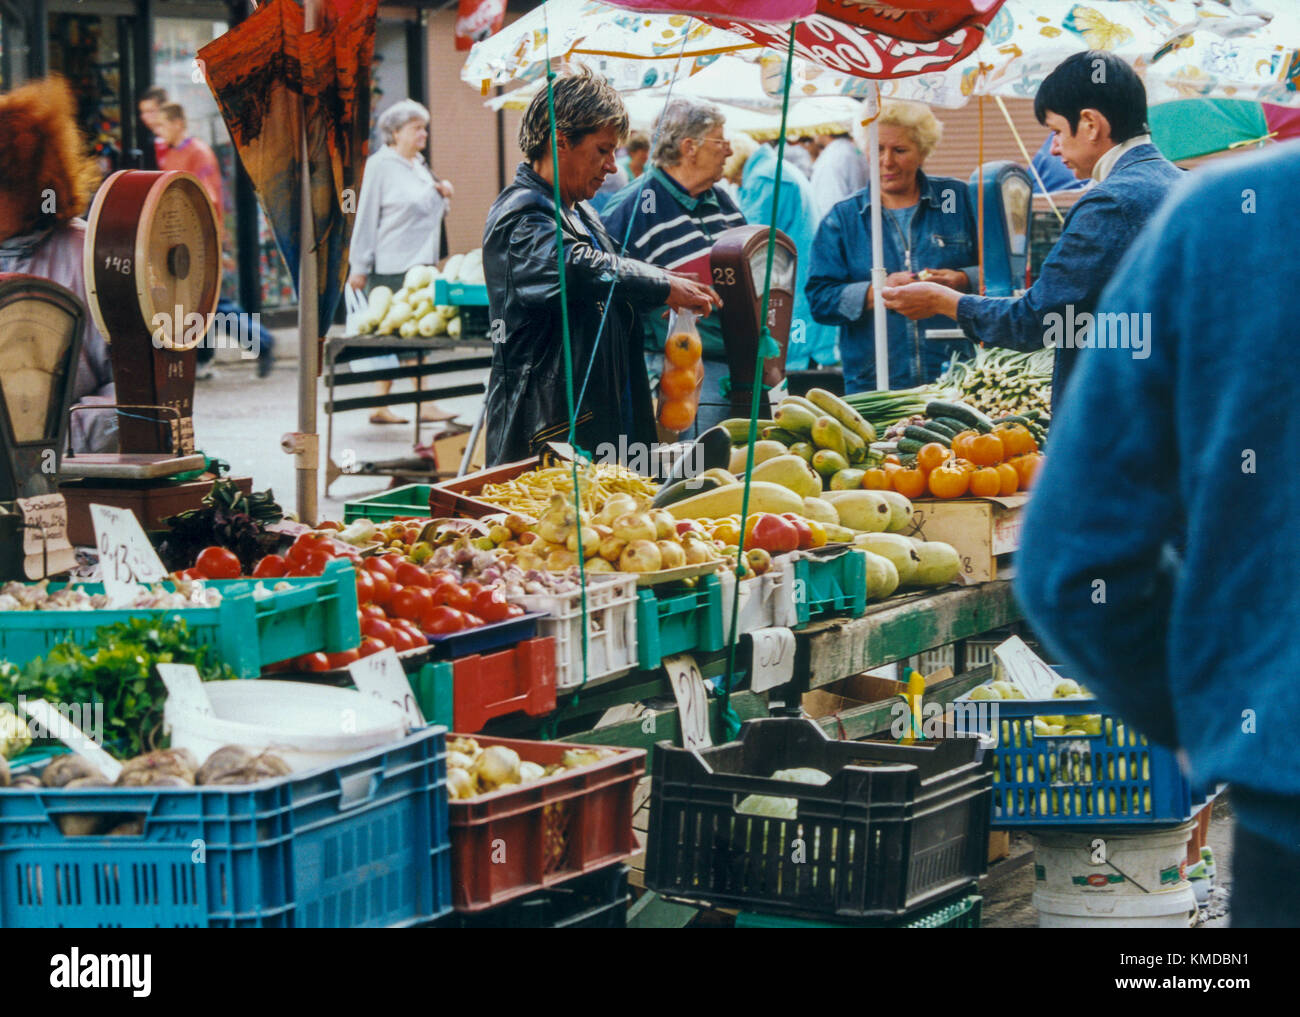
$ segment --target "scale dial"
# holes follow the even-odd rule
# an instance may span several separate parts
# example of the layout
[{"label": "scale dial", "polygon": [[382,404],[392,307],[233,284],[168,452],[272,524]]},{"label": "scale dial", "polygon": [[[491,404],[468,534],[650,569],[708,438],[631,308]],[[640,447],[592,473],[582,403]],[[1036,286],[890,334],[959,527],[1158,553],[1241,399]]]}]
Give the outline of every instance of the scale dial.
[{"label": "scale dial", "polygon": [[69,354],[81,322],[72,309],[29,292],[8,300],[0,299],[0,382],[10,429],[16,443],[30,443],[53,437],[57,430],[57,419],[70,365]]}]

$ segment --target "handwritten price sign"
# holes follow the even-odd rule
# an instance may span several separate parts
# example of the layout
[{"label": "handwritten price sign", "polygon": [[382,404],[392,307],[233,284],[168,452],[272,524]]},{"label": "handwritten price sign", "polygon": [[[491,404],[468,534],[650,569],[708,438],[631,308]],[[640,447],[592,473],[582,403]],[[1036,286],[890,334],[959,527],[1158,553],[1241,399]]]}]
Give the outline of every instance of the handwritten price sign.
[{"label": "handwritten price sign", "polygon": [[680,654],[663,658],[663,665],[669,678],[678,707],[683,747],[691,749],[708,747],[712,745],[708,721],[708,699],[702,676],[691,654]]},{"label": "handwritten price sign", "polygon": [[90,510],[100,558],[100,566],[106,594],[114,598],[134,594],[136,584],[157,582],[165,578],[166,572],[134,514],[124,509],[100,505],[91,505]]}]

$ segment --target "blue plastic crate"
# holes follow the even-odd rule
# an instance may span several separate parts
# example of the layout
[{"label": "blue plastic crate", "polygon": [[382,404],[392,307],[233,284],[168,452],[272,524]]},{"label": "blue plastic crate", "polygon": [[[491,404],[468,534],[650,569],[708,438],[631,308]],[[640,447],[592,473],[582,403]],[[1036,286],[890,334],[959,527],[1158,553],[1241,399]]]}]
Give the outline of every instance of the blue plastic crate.
[{"label": "blue plastic crate", "polygon": [[726,645],[722,622],[721,586],[715,575],[702,576],[697,588],[676,594],[656,592],[654,587],[639,589],[637,609],[637,646],[638,666],[644,670],[657,669],[665,656],[692,651],[710,652],[721,649]]},{"label": "blue plastic crate", "polygon": [[[1019,700],[971,701],[977,715],[965,723],[995,736],[992,826],[1000,828],[1052,827],[1090,825],[1140,825],[1180,823],[1190,818],[1196,800],[1172,750],[1154,745],[1117,717],[1101,714],[1101,735],[1045,736],[1032,734],[1034,716],[1075,716],[1100,714],[1095,700],[1054,699],[1039,701]],[[990,718],[991,708],[996,707],[996,733]]]},{"label": "blue plastic crate", "polygon": [[548,616],[546,612],[529,612],[520,616],[444,635],[426,634],[431,650],[430,659],[448,661],[505,649],[532,638],[536,635],[539,620]]},{"label": "blue plastic crate", "polygon": [[[360,644],[354,571],[350,561],[330,562],[322,577],[300,577],[260,581],[248,579],[209,582],[224,596],[219,606],[149,611],[140,609],[113,610],[0,612],[0,659],[19,665],[43,655],[56,644],[70,640],[84,645],[93,642],[97,628],[142,617],[155,616],[162,623],[174,618],[184,619],[198,641],[214,644],[219,658],[240,677],[258,677],[261,666],[319,650],[333,654]],[[256,600],[252,593],[259,581],[268,589],[283,581],[293,587]],[[81,584],[88,593],[102,592],[101,584]]]},{"label": "blue plastic crate", "polygon": [[865,612],[867,602],[866,585],[866,558],[861,550],[848,549],[830,557],[802,557],[795,562],[795,587],[792,593],[797,619],[796,628],[801,628],[824,616],[840,616],[857,617]]},{"label": "blue plastic crate", "polygon": [[[451,903],[445,727],[426,727],[393,745],[358,755],[340,763],[250,787],[210,787],[188,789],[8,790],[0,794],[0,927],[374,927],[416,924],[448,913]],[[90,813],[144,819],[143,835],[65,837],[55,821],[60,815]]]}]

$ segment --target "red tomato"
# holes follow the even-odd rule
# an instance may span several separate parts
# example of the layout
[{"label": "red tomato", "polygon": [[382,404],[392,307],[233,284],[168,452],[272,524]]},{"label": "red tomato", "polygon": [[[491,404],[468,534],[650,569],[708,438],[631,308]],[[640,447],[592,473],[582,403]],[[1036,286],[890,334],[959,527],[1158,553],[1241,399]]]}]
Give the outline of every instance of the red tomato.
[{"label": "red tomato", "polygon": [[414,620],[422,617],[424,602],[418,593],[419,588],[407,586],[391,599],[389,607],[391,614],[399,618]]},{"label": "red tomato", "polygon": [[430,571],[429,575],[433,585],[435,586],[440,582],[449,581],[456,582],[456,576],[447,570],[441,569]]},{"label": "red tomato", "polygon": [[389,646],[393,645],[393,627],[388,621],[371,618],[361,625],[363,635],[371,637]]},{"label": "red tomato", "polygon": [[287,564],[284,558],[277,554],[271,554],[264,557],[257,562],[252,574],[253,578],[281,578],[286,574]]},{"label": "red tomato", "polygon": [[326,534],[310,531],[299,535],[295,540],[291,548],[301,548],[308,550],[330,547],[330,537]]},{"label": "red tomato", "polygon": [[473,609],[473,597],[461,586],[453,582],[444,582],[435,587],[433,593],[434,605],[451,607],[463,612]]},{"label": "red tomato", "polygon": [[389,561],[384,558],[378,557],[374,557],[364,560],[364,567],[373,573],[381,573],[391,582],[395,577],[395,568]]},{"label": "red tomato", "polygon": [[210,578],[196,568],[192,568],[182,571],[180,574],[182,578],[192,581],[205,581]]},{"label": "red tomato", "polygon": [[293,663],[292,659],[277,662],[265,665],[261,669],[262,673],[277,673],[289,671]]},{"label": "red tomato", "polygon": [[434,635],[445,635],[459,631],[465,627],[465,618],[462,612],[444,605],[434,606],[430,612],[425,626],[428,632]]},{"label": "red tomato", "polygon": [[358,649],[360,657],[367,657],[381,651],[386,648],[385,644],[376,639],[367,636],[363,638]]},{"label": "red tomato", "polygon": [[243,570],[238,557],[226,548],[211,546],[200,552],[194,566],[204,577],[215,580],[239,578]]},{"label": "red tomato", "polygon": [[509,605],[504,594],[499,589],[483,589],[473,599],[472,610],[486,622],[498,622],[507,619]]},{"label": "red tomato", "polygon": [[371,602],[374,598],[376,588],[374,578],[372,573],[363,568],[357,568],[356,573],[357,604],[365,604]]},{"label": "red tomato", "polygon": [[330,670],[342,668],[355,661],[360,658],[360,653],[359,648],[353,648],[348,650],[327,654]]},{"label": "red tomato", "polygon": [[364,624],[365,619],[370,618],[381,621],[386,620],[387,615],[383,608],[373,603],[369,603],[362,606],[359,610],[359,624]]},{"label": "red tomato", "polygon": [[405,586],[418,586],[428,588],[433,587],[433,580],[421,567],[411,562],[403,561],[395,567],[395,577],[397,582]]},{"label": "red tomato", "polygon": [[394,592],[394,586],[390,578],[381,572],[372,570],[371,575],[374,588],[371,600],[374,604],[384,607],[389,603]]},{"label": "red tomato", "polygon": [[812,531],[804,520],[793,513],[783,513],[782,517],[791,523],[796,529],[798,536],[798,549],[803,550],[811,548],[813,543]]},{"label": "red tomato", "polygon": [[792,523],[778,515],[767,513],[763,513],[747,527],[746,545],[759,547],[772,554],[783,553],[796,550],[799,545],[799,532]]},{"label": "red tomato", "polygon": [[470,594],[471,598],[476,599],[483,590],[490,588],[475,580],[472,580],[462,584],[463,589]]},{"label": "red tomato", "polygon": [[403,628],[394,627],[393,632],[393,638],[392,647],[398,652],[414,649],[417,645],[413,636]]},{"label": "red tomato", "polygon": [[389,563],[391,567],[395,570],[399,565],[408,563],[406,558],[402,553],[395,551],[388,551],[381,556],[383,560]]},{"label": "red tomato", "polygon": [[336,521],[326,520],[317,524],[317,530],[327,530],[338,531],[343,528],[342,524]]},{"label": "red tomato", "polygon": [[311,576],[321,576],[325,568],[333,558],[321,548],[307,550],[300,564],[305,574]]},{"label": "red tomato", "polygon": [[306,672],[322,672],[330,669],[330,664],[326,654],[320,651],[303,655],[295,659],[295,665],[298,670]]},{"label": "red tomato", "polygon": [[485,624],[484,619],[473,613],[465,612],[463,614],[465,621],[465,628],[479,627]]}]

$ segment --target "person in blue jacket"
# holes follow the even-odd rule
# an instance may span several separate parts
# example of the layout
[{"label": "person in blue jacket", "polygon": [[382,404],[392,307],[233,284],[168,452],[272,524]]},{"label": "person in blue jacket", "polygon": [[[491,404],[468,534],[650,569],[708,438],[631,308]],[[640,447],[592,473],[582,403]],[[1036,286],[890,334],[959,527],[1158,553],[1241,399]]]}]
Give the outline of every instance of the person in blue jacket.
[{"label": "person in blue jacket", "polygon": [[1103,51],[1084,51],[1067,58],[1045,78],[1035,97],[1035,116],[1055,134],[1052,149],[1081,180],[1090,177],[1096,182],[1069,210],[1062,233],[1032,287],[1020,297],[988,297],[960,293],[942,284],[914,283],[885,290],[885,306],[910,318],[930,320],[937,315],[956,320],[967,336],[989,345],[1027,351],[1055,347],[1052,381],[1053,414],[1061,404],[1067,381],[1087,341],[1080,323],[1090,316],[1116,265],[1182,173],[1153,146],[1147,124],[1147,98],[1141,79],[1122,59]]},{"label": "person in blue jacket", "polygon": [[[1230,916],[1233,926],[1300,926],[1300,681],[1299,541],[1300,497],[1290,458],[1300,443],[1300,416],[1291,406],[1300,378],[1294,347],[1295,322],[1300,319],[1300,288],[1284,281],[1295,276],[1294,241],[1277,224],[1293,218],[1300,204],[1300,143],[1196,170],[1169,199],[1119,263],[1097,309],[1108,340],[1081,359],[1069,388],[1069,409],[1052,427],[1050,450],[1029,504],[1017,564],[1016,594],[1032,627],[1077,676],[1154,742],[1185,752],[1194,788],[1228,780],[1236,824]],[[1231,276],[1231,284],[1206,285],[1206,253]]]},{"label": "person in blue jacket", "polygon": [[[927,176],[920,167],[941,139],[942,126],[925,105],[887,100],[879,117],[884,265],[890,287],[912,282],[921,271],[955,292],[973,289],[978,278],[975,216],[964,180]],[[869,187],[835,204],[820,224],[814,237],[807,292],[815,321],[841,326],[839,342],[846,392],[855,393],[883,387],[906,388],[934,380],[957,349],[969,356],[971,344],[927,340],[924,332],[933,327],[952,328],[937,312],[915,323],[896,313],[888,313],[889,386],[878,386],[876,377],[872,275],[871,196]]]},{"label": "person in blue jacket", "polygon": [[[777,209],[777,227],[789,237],[797,250],[796,285],[786,360],[787,370],[802,370],[812,365],[825,367],[838,364],[837,329],[813,320],[806,290],[812,241],[818,222],[810,182],[788,157],[783,160],[780,198]],[[770,225],[773,199],[776,186],[777,151],[773,144],[758,145],[743,133],[732,140],[733,158],[724,169],[725,175],[739,185],[739,207],[748,223]]]}]

